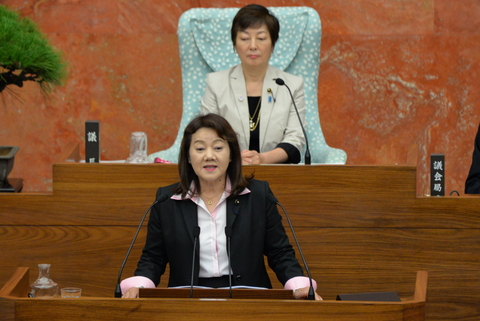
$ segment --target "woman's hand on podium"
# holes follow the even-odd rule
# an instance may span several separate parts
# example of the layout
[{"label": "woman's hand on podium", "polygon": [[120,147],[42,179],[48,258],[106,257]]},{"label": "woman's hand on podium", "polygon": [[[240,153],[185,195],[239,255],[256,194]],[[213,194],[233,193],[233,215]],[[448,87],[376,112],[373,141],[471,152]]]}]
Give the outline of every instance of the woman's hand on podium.
[{"label": "woman's hand on podium", "polygon": [[[306,287],[302,288],[299,288],[294,290],[293,293],[293,297],[296,299],[306,299],[308,296],[308,294],[310,287]],[[324,300],[319,295],[315,292],[315,300]]]},{"label": "woman's hand on podium", "polygon": [[137,287],[131,287],[123,294],[122,298],[138,298],[139,296],[139,288]]}]

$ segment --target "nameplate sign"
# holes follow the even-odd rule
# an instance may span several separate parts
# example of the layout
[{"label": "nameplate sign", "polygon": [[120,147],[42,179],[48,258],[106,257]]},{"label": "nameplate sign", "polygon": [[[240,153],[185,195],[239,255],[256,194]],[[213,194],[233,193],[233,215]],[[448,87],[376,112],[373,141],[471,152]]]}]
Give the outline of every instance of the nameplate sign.
[{"label": "nameplate sign", "polygon": [[430,169],[431,193],[432,196],[445,196],[445,158],[443,154],[431,154],[430,156],[431,160]]},{"label": "nameplate sign", "polygon": [[100,126],[99,121],[92,121],[90,120],[85,122],[85,163],[100,163]]}]

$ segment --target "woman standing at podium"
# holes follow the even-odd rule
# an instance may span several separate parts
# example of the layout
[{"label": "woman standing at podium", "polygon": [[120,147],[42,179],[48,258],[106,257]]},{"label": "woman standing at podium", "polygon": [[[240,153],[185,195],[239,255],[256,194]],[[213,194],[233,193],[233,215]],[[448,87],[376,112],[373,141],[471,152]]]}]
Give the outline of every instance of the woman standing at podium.
[{"label": "woman standing at podium", "polygon": [[[185,129],[181,145],[178,165],[181,182],[160,188],[157,193],[158,203],[152,207],[145,246],[133,277],[123,280],[121,284],[123,297],[128,298],[138,297],[139,287],[153,288],[158,285],[168,263],[170,268],[169,287],[188,286],[192,285],[216,288],[234,286],[272,288],[264,261],[264,254],[268,259],[268,264],[284,287],[292,290],[295,298],[306,298],[309,287],[309,279],[305,277],[286,234],[275,203],[271,199],[272,192],[266,182],[243,176],[241,154],[236,133],[223,117],[213,114],[208,114],[194,118]],[[322,299],[315,293],[316,300]]]}]

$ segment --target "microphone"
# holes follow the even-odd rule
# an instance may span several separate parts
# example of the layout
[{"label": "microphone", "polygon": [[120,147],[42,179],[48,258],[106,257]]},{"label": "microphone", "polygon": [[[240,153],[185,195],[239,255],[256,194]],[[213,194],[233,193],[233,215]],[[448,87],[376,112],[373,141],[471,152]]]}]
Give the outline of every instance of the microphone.
[{"label": "microphone", "polygon": [[193,289],[195,264],[196,248],[198,241],[198,240],[200,233],[200,228],[198,225],[196,228],[195,226],[193,232],[194,240],[193,257],[192,261],[191,280],[190,294],[190,298],[193,298]]},{"label": "microphone", "polygon": [[310,166],[311,162],[311,158],[308,141],[307,135],[303,124],[300,117],[294,98],[290,89],[286,84],[283,79],[280,78],[276,78],[274,79],[277,85],[281,86],[285,86],[288,90],[293,104],[303,133],[305,138],[306,145],[305,158],[305,164]]},{"label": "microphone", "polygon": [[231,265],[231,241],[232,227],[230,226],[226,226],[225,229],[225,233],[227,237],[227,250],[228,262],[229,278],[229,282],[230,298],[234,297],[233,296],[232,289],[232,283],[231,276],[232,278],[231,272],[232,274]]},{"label": "microphone", "polygon": [[281,207],[286,217],[294,238],[296,244],[303,262],[306,271],[309,279],[310,286],[307,298],[309,300],[315,300],[315,297],[313,285],[311,274],[307,264],[301,248],[299,243],[292,223],[291,222],[288,214],[284,207],[279,203],[277,199],[273,194],[269,194],[267,198],[268,198],[268,200],[277,205]]},{"label": "microphone", "polygon": [[154,206],[158,203],[161,203],[168,199],[168,195],[164,194],[158,195],[157,193],[157,197],[154,203],[147,209],[142,218],[128,250],[121,266],[118,276],[117,283],[115,291],[115,298],[120,298],[122,297],[122,293],[120,285],[121,277],[122,274],[128,258],[136,240],[138,236],[140,230],[142,226],[147,214],[151,209]]}]

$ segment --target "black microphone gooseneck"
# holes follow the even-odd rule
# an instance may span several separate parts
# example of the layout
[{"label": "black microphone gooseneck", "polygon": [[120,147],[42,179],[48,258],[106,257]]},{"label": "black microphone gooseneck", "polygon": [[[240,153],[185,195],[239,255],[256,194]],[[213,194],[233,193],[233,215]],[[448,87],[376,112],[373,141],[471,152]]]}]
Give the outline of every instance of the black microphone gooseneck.
[{"label": "black microphone gooseneck", "polygon": [[309,300],[315,300],[315,296],[313,284],[311,274],[307,264],[301,248],[295,232],[294,229],[293,225],[291,222],[288,214],[284,207],[281,205],[273,194],[269,194],[268,197],[269,201],[281,207],[287,219],[289,226],[291,230],[296,244],[303,262],[306,271],[309,279],[310,286],[307,298]]},{"label": "black microphone gooseneck", "polygon": [[231,276],[232,278],[231,271],[232,273],[231,266],[231,241],[232,227],[230,226],[226,226],[225,229],[225,233],[227,237],[227,248],[228,264],[229,276],[228,274],[229,279],[229,283],[230,297],[231,299],[233,297],[232,288],[232,283]]},{"label": "black microphone gooseneck", "polygon": [[115,298],[120,298],[122,297],[122,293],[120,285],[122,273],[125,266],[128,258],[137,238],[140,230],[142,226],[147,214],[151,209],[154,206],[158,203],[164,202],[168,197],[168,195],[164,194],[160,194],[162,195],[157,195],[157,197],[154,203],[145,211],[135,234],[121,266],[118,276],[117,283],[115,290]]},{"label": "black microphone gooseneck", "polygon": [[294,98],[290,89],[284,81],[284,80],[280,78],[275,78],[277,79],[274,79],[277,85],[281,86],[285,86],[288,90],[289,93],[296,112],[302,131],[304,135],[306,144],[305,159],[305,164],[310,166],[311,162],[311,158],[308,141],[307,135],[303,124],[300,117]]},{"label": "black microphone gooseneck", "polygon": [[194,238],[193,257],[192,262],[191,279],[190,294],[190,298],[193,298],[193,294],[194,276],[195,264],[196,252],[196,248],[198,241],[198,240],[200,233],[200,227],[198,226],[194,228],[193,233]]}]

